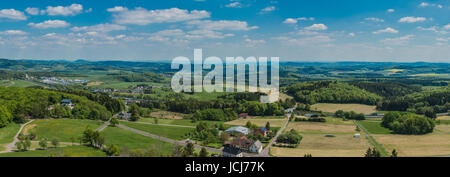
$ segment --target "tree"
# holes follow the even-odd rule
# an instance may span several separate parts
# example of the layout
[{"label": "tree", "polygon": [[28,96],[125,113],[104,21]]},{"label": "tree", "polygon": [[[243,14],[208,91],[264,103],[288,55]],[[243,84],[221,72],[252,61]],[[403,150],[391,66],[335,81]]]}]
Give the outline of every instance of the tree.
[{"label": "tree", "polygon": [[159,119],[158,118],[154,118],[154,124],[158,124]]},{"label": "tree", "polygon": [[266,130],[269,131],[271,127],[270,126],[270,122],[267,122],[265,126]]},{"label": "tree", "polygon": [[172,152],[172,157],[182,157],[183,155],[183,147],[179,145],[176,145]]},{"label": "tree", "polygon": [[209,155],[207,150],[203,147],[200,152],[199,155],[199,157],[208,157],[208,155]]},{"label": "tree", "polygon": [[381,157],[381,154],[375,149],[377,148],[371,148],[369,147],[365,154],[365,157]]},{"label": "tree", "polygon": [[339,118],[344,118],[344,111],[342,110],[338,110],[335,112],[335,116]]},{"label": "tree", "polygon": [[114,117],[113,117],[110,122],[110,124],[113,128],[114,127],[119,124],[119,122],[118,118]]},{"label": "tree", "polygon": [[183,157],[190,157],[194,155],[195,147],[194,149],[194,144],[189,142],[190,143],[187,143],[183,150]]},{"label": "tree", "polygon": [[111,144],[111,146],[110,144],[106,150],[107,155],[108,153],[108,156],[119,156],[120,154],[120,150],[118,146],[113,144]]},{"label": "tree", "polygon": [[19,141],[15,143],[15,145],[18,151],[22,151],[23,146],[23,142],[21,141]]},{"label": "tree", "polygon": [[23,143],[22,147],[23,145],[22,149],[23,148],[25,151],[28,150],[31,146],[31,142],[30,138],[27,137]]},{"label": "tree", "polygon": [[71,139],[72,147],[75,141],[76,142],[77,139],[75,139],[77,138],[72,136]]},{"label": "tree", "polygon": [[304,157],[312,157],[312,155],[310,154],[305,154]]},{"label": "tree", "polygon": [[397,157],[398,154],[397,153],[396,149],[393,149],[391,155],[391,157]]},{"label": "tree", "polygon": [[139,114],[137,111],[135,111],[131,113],[131,115],[130,120],[133,121],[138,121],[140,119]]},{"label": "tree", "polygon": [[47,143],[48,139],[46,138],[42,138],[39,142],[39,146],[43,149],[47,149]]},{"label": "tree", "polygon": [[34,140],[36,137],[37,136],[35,132],[33,131],[31,132],[30,133],[28,136],[30,139],[30,140]]},{"label": "tree", "polygon": [[59,140],[55,138],[53,140],[52,138],[51,144],[56,148],[57,148],[59,144]]}]

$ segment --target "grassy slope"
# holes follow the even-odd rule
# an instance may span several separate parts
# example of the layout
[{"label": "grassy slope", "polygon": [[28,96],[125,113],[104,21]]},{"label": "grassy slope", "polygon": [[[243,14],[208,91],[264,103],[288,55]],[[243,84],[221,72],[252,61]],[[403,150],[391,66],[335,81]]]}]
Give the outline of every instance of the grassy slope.
[{"label": "grassy slope", "polygon": [[[88,126],[95,130],[103,124],[102,122],[91,120],[64,119],[49,119],[47,120],[37,120],[30,124],[25,127],[24,132],[28,128],[32,129],[27,131],[34,131],[37,135],[38,139],[45,137],[50,140],[56,138],[62,142],[70,142],[72,137],[78,137],[82,135],[82,133],[86,128]],[[25,132],[22,133],[26,134]]]},{"label": "grassy slope", "polygon": [[177,140],[181,140],[185,139],[185,134],[194,130],[194,128],[176,127],[161,126],[157,125],[144,124],[129,122],[121,122],[121,124],[122,124],[131,128],[132,128],[147,132],[151,134],[157,135]]},{"label": "grassy slope", "polygon": [[141,149],[154,149],[156,148],[159,153],[164,156],[169,155],[173,152],[174,145],[169,143],[164,142],[148,137],[131,132],[120,128],[114,127],[108,127],[101,132],[105,137],[106,145],[113,144],[117,145],[122,150],[126,148],[130,150]]},{"label": "grassy slope", "polygon": [[51,155],[53,156],[62,157],[106,157],[106,155],[103,151],[89,147],[85,146],[67,146],[69,147],[55,148],[50,148],[46,150],[36,150],[30,151],[20,152],[0,153],[0,157],[47,157]]},{"label": "grassy slope", "polygon": [[358,121],[358,123],[364,127],[370,134],[391,134],[392,131],[386,128],[381,126],[381,122],[379,121],[371,121],[366,120],[362,121]]},{"label": "grassy slope", "polygon": [[20,125],[15,123],[11,123],[6,126],[7,127],[0,128],[0,144],[12,143],[10,142],[12,142],[15,135],[19,130],[20,129]]}]

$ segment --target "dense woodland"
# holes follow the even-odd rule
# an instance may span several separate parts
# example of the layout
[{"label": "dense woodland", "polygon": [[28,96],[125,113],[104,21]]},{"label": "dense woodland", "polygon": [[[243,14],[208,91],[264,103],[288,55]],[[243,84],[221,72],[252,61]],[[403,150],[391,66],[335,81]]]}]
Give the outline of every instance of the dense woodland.
[{"label": "dense woodland", "polygon": [[316,82],[307,82],[295,84],[287,87],[288,94],[293,95],[296,101],[303,103],[309,104],[322,103],[358,103],[371,105],[375,105],[382,98],[375,94],[359,88],[355,86],[350,85],[346,83],[334,81],[318,81]]},{"label": "dense woodland", "polygon": [[394,133],[401,134],[424,134],[433,132],[435,125],[433,120],[429,118],[411,113],[401,112],[390,112],[383,116],[381,125],[384,127],[391,129]]},{"label": "dense woodland", "polygon": [[[107,110],[104,106],[85,97],[61,92],[40,89],[24,88],[10,88],[0,87],[0,127],[4,127],[13,121],[22,122],[26,119],[57,118],[93,119],[106,120],[111,117],[111,112]],[[60,105],[62,99],[71,99],[74,106],[72,110],[67,106]]]}]

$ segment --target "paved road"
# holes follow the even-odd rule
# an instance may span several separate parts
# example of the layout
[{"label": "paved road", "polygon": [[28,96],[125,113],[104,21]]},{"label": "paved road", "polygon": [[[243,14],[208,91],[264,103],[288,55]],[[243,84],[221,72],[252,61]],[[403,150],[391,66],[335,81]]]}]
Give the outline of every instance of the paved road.
[{"label": "paved road", "polygon": [[34,121],[35,120],[30,120],[30,121],[24,124],[22,124],[19,130],[14,137],[13,142],[12,142],[6,146],[6,150],[2,151],[0,151],[0,153],[10,152],[13,151],[14,147],[15,149],[15,143],[19,141],[18,137],[19,135],[22,131],[25,126]]},{"label": "paved road", "polygon": [[103,130],[108,126],[110,125],[110,122],[108,121],[106,121],[103,125],[96,130],[96,131],[100,131],[99,132]]},{"label": "paved road", "polygon": [[286,122],[283,127],[279,130],[274,138],[272,138],[271,142],[267,145],[265,149],[263,149],[261,153],[260,152],[259,156],[266,157],[270,157],[269,153],[271,146],[275,143],[277,138],[278,138],[278,136],[282,134],[283,130],[284,131],[288,124],[290,120],[290,118],[292,114],[291,112],[290,114],[286,114],[287,118]]}]

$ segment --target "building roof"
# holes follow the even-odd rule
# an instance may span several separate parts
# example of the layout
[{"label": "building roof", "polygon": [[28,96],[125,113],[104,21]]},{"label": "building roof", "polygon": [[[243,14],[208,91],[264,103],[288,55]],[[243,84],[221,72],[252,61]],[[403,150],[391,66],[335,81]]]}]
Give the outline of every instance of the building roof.
[{"label": "building roof", "polygon": [[63,103],[71,103],[71,99],[64,99],[60,102]]},{"label": "building roof", "polygon": [[258,148],[264,146],[262,144],[258,139],[257,141],[252,144]]},{"label": "building roof", "polygon": [[234,126],[236,127],[232,127],[226,130],[225,132],[238,132],[244,134],[248,134],[249,130],[248,128],[240,126]]},{"label": "building roof", "polygon": [[225,145],[223,151],[224,152],[231,154],[237,155],[238,154],[242,153],[242,150],[238,148],[228,145]]},{"label": "building roof", "polygon": [[240,148],[249,148],[253,143],[253,141],[249,140],[247,137],[244,136],[240,137],[234,138],[230,144],[233,146]]}]

